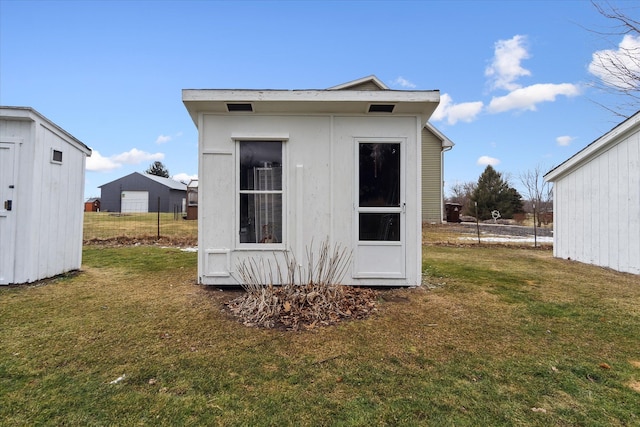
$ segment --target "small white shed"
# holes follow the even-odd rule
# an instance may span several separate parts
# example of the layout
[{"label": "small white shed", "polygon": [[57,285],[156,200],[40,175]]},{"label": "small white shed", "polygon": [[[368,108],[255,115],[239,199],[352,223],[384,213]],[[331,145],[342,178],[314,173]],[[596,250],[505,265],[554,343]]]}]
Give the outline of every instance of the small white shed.
[{"label": "small white shed", "polygon": [[286,251],[292,251],[300,261],[312,241],[317,246],[325,239],[353,251],[352,269],[343,280],[343,284],[377,286],[415,286],[421,283],[422,257],[421,167],[422,130],[441,99],[438,91],[398,91],[385,89],[379,80],[372,76],[324,90],[183,90],[183,101],[199,132],[198,255],[198,282],[209,285],[238,285],[240,281],[236,269],[239,262],[249,257],[282,262]]},{"label": "small white shed", "polygon": [[544,179],[554,183],[554,256],[610,268],[618,271],[640,274],[640,111],[546,174]]},{"label": "small white shed", "polygon": [[0,285],[28,283],[78,269],[81,265],[84,191],[86,157],[91,155],[91,150],[84,144],[30,107],[2,107],[0,109],[0,243]]}]

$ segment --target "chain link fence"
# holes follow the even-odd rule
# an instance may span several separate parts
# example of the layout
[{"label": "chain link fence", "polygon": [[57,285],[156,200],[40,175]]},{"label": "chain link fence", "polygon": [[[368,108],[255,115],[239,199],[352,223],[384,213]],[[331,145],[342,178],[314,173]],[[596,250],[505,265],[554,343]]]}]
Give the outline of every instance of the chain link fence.
[{"label": "chain link fence", "polygon": [[123,212],[84,212],[84,220],[83,239],[85,244],[105,242],[125,242],[148,241],[158,241],[180,245],[197,245],[197,220],[186,220],[186,214],[176,207],[173,212],[137,212],[133,211]]}]

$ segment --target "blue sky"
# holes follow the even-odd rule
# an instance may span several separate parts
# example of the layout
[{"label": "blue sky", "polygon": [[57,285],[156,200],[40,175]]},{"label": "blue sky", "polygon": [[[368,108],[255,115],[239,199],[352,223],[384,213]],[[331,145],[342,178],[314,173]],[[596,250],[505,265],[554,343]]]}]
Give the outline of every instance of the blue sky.
[{"label": "blue sky", "polygon": [[[559,164],[623,120],[597,103],[616,109],[621,101],[590,85],[600,78],[588,70],[594,56],[606,49],[615,53],[624,39],[621,35],[603,36],[592,31],[611,31],[615,23],[601,16],[589,1],[331,1],[239,2],[202,1],[30,1],[0,0],[0,105],[31,106],[94,150],[87,164],[85,196],[99,196],[98,186],[135,171],[143,172],[154,160],[161,160],[176,178],[186,179],[197,176],[197,131],[181,101],[181,89],[323,89],[373,74],[392,89],[441,90],[441,105],[430,121],[457,145],[445,155],[445,186],[476,180],[489,163],[520,189],[519,175],[540,165],[546,171]],[[635,2],[612,3],[637,20],[640,10]],[[640,46],[640,38],[626,38],[623,42]]]}]

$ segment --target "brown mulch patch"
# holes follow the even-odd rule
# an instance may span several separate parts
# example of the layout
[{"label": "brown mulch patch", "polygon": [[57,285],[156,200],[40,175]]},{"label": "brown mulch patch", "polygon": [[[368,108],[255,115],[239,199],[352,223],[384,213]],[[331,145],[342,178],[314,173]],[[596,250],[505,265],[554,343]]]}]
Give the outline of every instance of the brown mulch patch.
[{"label": "brown mulch patch", "polygon": [[360,319],[365,319],[377,311],[378,291],[372,289],[338,285],[321,288],[314,286],[294,286],[293,288],[284,286],[273,286],[264,288],[264,292],[260,295],[248,292],[224,304],[226,310],[246,326],[265,328],[273,328],[292,331],[334,325],[344,321]]},{"label": "brown mulch patch", "polygon": [[84,240],[82,244],[87,245],[113,247],[143,245],[155,245],[183,247],[197,246],[197,238],[190,237],[160,236],[161,237],[146,235],[148,236],[121,236],[106,238],[96,238]]}]

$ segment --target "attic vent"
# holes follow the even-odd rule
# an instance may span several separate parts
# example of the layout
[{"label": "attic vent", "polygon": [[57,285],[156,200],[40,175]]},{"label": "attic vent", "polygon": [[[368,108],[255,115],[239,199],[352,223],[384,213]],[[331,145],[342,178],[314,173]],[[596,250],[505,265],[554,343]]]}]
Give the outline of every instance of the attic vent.
[{"label": "attic vent", "polygon": [[61,164],[62,162],[63,155],[62,151],[54,149],[52,149],[51,152],[51,163],[54,163]]},{"label": "attic vent", "polygon": [[374,112],[391,113],[393,112],[395,105],[393,104],[373,104],[369,106],[369,113]]},{"label": "attic vent", "polygon": [[227,103],[227,108],[229,112],[239,112],[237,111],[246,112],[251,112],[253,111],[252,104],[248,103]]}]

